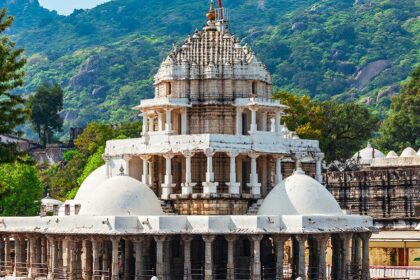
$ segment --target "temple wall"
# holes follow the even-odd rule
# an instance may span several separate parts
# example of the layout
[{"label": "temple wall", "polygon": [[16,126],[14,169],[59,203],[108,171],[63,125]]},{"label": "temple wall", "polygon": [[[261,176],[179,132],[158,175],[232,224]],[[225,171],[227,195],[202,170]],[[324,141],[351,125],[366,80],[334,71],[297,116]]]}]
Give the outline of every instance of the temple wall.
[{"label": "temple wall", "polygon": [[334,196],[342,208],[351,210],[353,214],[369,215],[376,220],[381,220],[382,226],[387,227],[385,219],[389,221],[393,219],[402,219],[415,218],[415,206],[418,201],[420,185],[420,168],[414,168],[396,169],[392,168],[388,169],[385,168],[380,170],[373,170],[350,172],[330,172],[325,174],[325,180],[327,188]]}]

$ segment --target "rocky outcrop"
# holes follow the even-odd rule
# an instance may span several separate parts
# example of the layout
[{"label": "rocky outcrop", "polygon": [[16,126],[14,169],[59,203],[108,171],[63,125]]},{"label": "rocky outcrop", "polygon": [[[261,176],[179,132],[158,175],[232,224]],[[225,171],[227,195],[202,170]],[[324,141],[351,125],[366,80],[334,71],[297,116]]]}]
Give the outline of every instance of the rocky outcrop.
[{"label": "rocky outcrop", "polygon": [[96,55],[90,57],[84,65],[82,65],[80,69],[76,75],[71,78],[70,83],[71,87],[74,89],[78,89],[92,84],[96,79],[98,71],[99,63],[99,57]]},{"label": "rocky outcrop", "polygon": [[384,98],[390,98],[393,96],[397,95],[400,90],[400,86],[398,85],[393,85],[391,86],[386,88],[378,92],[376,100],[376,103],[378,103]]},{"label": "rocky outcrop", "polygon": [[360,90],[364,89],[367,84],[375,77],[381,73],[387,68],[389,67],[390,63],[388,60],[378,60],[368,64],[357,72],[355,76],[354,87],[355,87]]},{"label": "rocky outcrop", "polygon": [[105,97],[107,92],[109,88],[108,86],[98,86],[100,87],[96,87],[92,92],[92,96],[96,98],[101,98]]}]

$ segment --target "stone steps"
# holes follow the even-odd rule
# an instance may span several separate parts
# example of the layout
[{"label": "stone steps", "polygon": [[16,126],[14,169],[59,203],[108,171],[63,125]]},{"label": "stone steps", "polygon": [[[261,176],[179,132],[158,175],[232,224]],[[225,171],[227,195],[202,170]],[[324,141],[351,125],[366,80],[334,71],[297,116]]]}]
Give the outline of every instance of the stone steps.
[{"label": "stone steps", "polygon": [[161,201],[161,206],[164,213],[169,215],[173,215],[177,214],[175,210],[175,209],[170,201]]},{"label": "stone steps", "polygon": [[263,203],[264,199],[258,199],[258,201],[252,204],[249,208],[246,214],[247,215],[257,215],[260,207],[261,207],[262,203]]}]

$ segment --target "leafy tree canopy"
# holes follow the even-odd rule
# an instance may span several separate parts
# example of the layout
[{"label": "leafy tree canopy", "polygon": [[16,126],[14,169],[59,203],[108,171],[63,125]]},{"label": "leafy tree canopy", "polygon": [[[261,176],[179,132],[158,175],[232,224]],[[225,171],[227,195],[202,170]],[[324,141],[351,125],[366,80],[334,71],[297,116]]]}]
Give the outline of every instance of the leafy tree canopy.
[{"label": "leafy tree canopy", "polygon": [[0,216],[33,216],[38,215],[43,192],[43,188],[41,183],[37,176],[37,171],[35,167],[21,163],[0,164]]},{"label": "leafy tree canopy", "polygon": [[277,92],[274,97],[280,99],[282,103],[290,107],[287,111],[288,116],[283,118],[284,124],[291,130],[295,131],[302,139],[319,139],[321,150],[325,153],[327,161],[348,159],[363,145],[372,137],[372,132],[375,131],[378,123],[378,118],[370,112],[368,108],[361,104],[355,103],[339,103],[335,101],[324,101],[326,102],[313,101],[310,97],[306,96],[299,97],[287,92]]},{"label": "leafy tree canopy", "polygon": [[65,158],[64,167],[56,170],[51,176],[50,185],[50,190],[53,197],[63,200],[68,199],[72,199],[76,194],[79,187],[89,174],[104,163],[102,156],[104,152],[106,141],[113,139],[120,139],[137,137],[140,135],[141,127],[140,123],[135,122],[133,123],[125,124],[118,126],[111,126],[106,124],[96,123],[90,123],[79,137],[75,141],[76,149],[66,153]]},{"label": "leafy tree canopy", "polygon": [[388,114],[387,118],[380,127],[380,136],[376,142],[379,147],[386,151],[393,150],[399,153],[407,147],[411,147],[417,150],[420,148],[420,67],[417,67],[411,74],[407,82],[403,86],[399,95],[395,96],[392,100],[391,109]]},{"label": "leafy tree canopy", "polygon": [[54,132],[62,131],[63,121],[59,113],[63,108],[63,90],[57,85],[51,86],[45,83],[38,87],[36,93],[30,96],[27,103],[27,106],[30,112],[30,118],[33,128],[38,134],[39,138],[44,145],[50,143]]},{"label": "leafy tree canopy", "polygon": [[[23,68],[26,61],[21,57],[24,50],[15,48],[15,43],[10,40],[4,33],[13,23],[13,17],[9,16],[6,16],[6,9],[0,9],[0,134],[13,134],[16,127],[17,126],[24,123],[26,115],[25,110],[23,105],[24,101],[21,95],[15,94],[14,95],[13,90],[23,85],[23,81],[24,73]],[[14,160],[16,156],[16,151],[14,146],[6,146],[0,143],[0,162],[10,162]]]}]

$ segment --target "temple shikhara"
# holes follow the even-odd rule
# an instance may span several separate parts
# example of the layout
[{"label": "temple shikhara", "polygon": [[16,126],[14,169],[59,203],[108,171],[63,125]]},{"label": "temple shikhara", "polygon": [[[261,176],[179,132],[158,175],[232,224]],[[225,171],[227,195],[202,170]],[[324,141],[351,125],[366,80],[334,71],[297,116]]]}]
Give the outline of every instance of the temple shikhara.
[{"label": "temple shikhara", "polygon": [[143,101],[135,108],[143,118],[143,134],[135,139],[108,141],[103,157],[107,163],[92,173],[81,186],[74,200],[61,203],[48,198],[39,217],[0,217],[0,277],[32,279],[150,279],[153,275],[160,279],[230,279],[358,279],[369,280],[369,238],[374,230],[372,218],[343,212],[331,193],[323,186],[322,165],[323,156],[318,141],[301,139],[283,125],[281,119],[287,107],[271,98],[272,86],[271,76],[250,48],[229,32],[229,10],[211,3],[205,27],[188,37],[182,46],[176,46],[163,62],[155,77],[155,98]]}]

